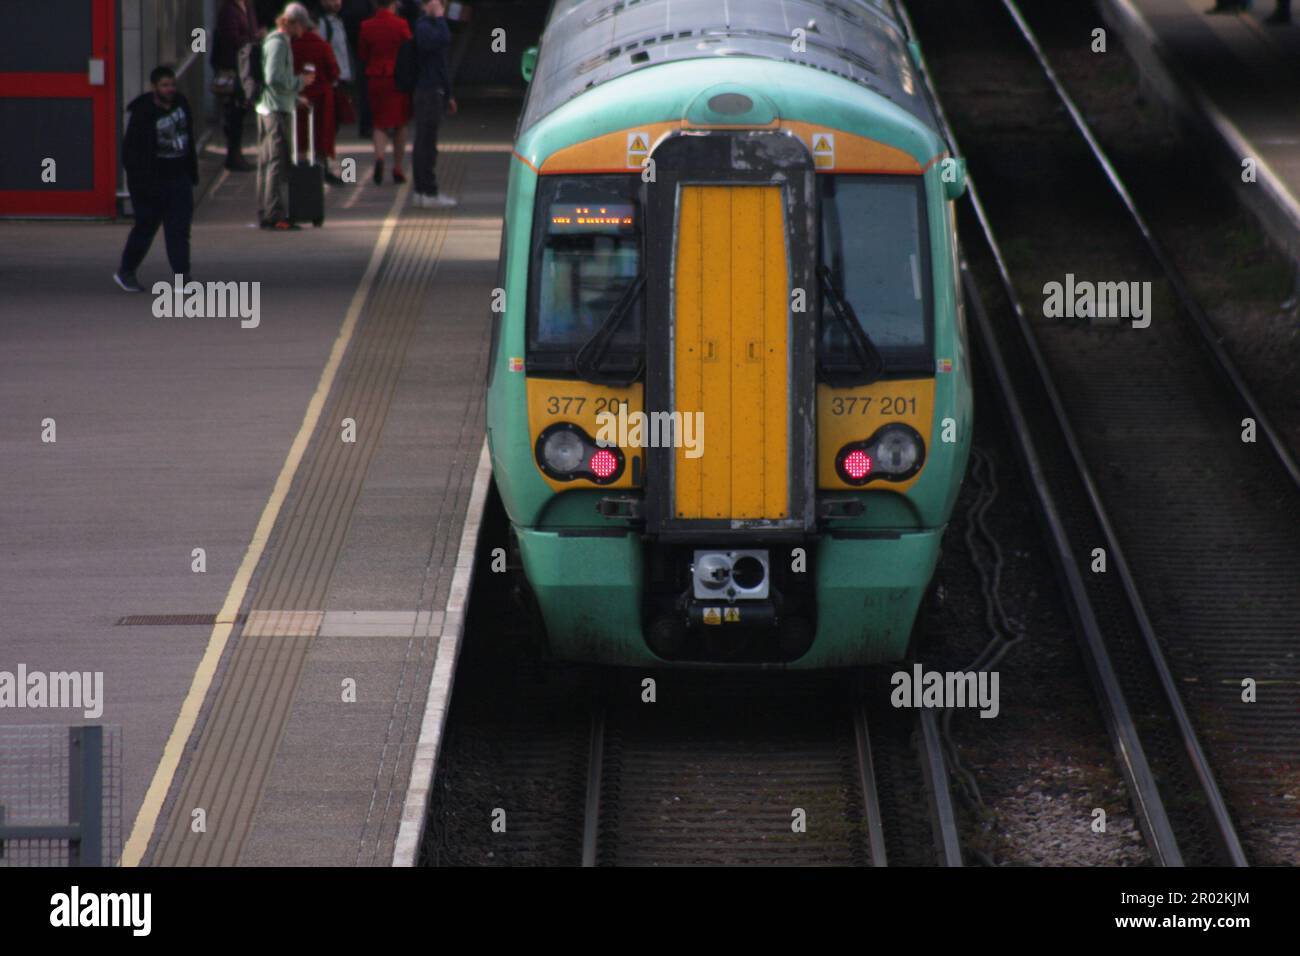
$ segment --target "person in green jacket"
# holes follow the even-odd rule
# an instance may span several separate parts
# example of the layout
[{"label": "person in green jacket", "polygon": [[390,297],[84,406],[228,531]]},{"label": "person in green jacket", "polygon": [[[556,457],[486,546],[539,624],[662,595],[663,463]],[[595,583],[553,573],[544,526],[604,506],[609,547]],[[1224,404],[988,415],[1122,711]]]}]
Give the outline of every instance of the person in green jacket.
[{"label": "person in green jacket", "polygon": [[294,2],[288,4],[276,20],[276,28],[262,42],[263,89],[257,103],[259,138],[258,179],[258,220],[262,228],[285,230],[300,228],[288,218],[285,191],[291,158],[289,140],[297,106],[303,100],[302,91],[316,79],[313,72],[295,76],[290,40],[303,35],[311,26],[310,14],[302,3]]}]

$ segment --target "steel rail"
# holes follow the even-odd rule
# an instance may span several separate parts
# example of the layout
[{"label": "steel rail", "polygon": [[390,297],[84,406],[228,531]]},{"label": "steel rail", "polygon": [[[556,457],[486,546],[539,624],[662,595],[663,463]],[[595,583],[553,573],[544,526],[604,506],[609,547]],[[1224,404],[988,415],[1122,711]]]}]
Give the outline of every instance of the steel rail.
[{"label": "steel rail", "polygon": [[962,867],[963,861],[948,771],[936,714],[933,710],[922,709],[918,714],[919,720],[917,742],[922,772],[929,802],[937,859],[940,865],[948,867]]},{"label": "steel rail", "polygon": [[[1153,858],[1160,865],[1181,866],[1183,859],[1103,637],[1097,616],[1075,560],[1072,547],[1023,412],[974,281],[963,260],[962,269],[966,294],[1008,414],[1010,425],[1054,547],[1057,566],[1063,577],[1067,599],[1099,696],[1103,714]],[[969,201],[997,267],[1000,280],[1072,460],[1121,577],[1184,744],[1212,810],[1221,839],[1234,862],[1244,863],[1244,856],[1214,778],[1179,697],[1115,535],[1059,395],[1033,333],[973,177],[968,174]],[[932,78],[918,45],[913,48],[926,93],[953,157],[961,155],[953,129],[934,89]],[[915,39],[915,30],[905,9],[896,2],[899,18],[909,39]]]},{"label": "steel rail", "polygon": [[1295,486],[1300,491],[1300,466],[1221,343],[1221,337],[1177,266],[1139,209],[1131,193],[1077,105],[1055,72],[1037,38],[1014,0],[1001,0],[1004,6],[1087,145],[1164,273],[1186,313],[1191,319],[1220,372],[1253,417],[1275,455]]},{"label": "steel rail", "polygon": [[[967,177],[970,202],[997,267],[1001,283],[1016,318],[1018,328],[1028,350],[1095,517],[1105,537],[1107,549],[1141,633],[1146,654],[1155,671],[1192,768],[1205,795],[1207,807],[1215,825],[1216,836],[1227,860],[1238,867],[1248,863],[1219,786],[1175,684],[1174,676],[1160,645],[1131,571],[1065,408],[1029,323],[1026,312],[1013,283],[1008,266],[972,176]],[[939,101],[926,62],[917,47],[917,59],[927,95],[942,126],[947,143],[954,156],[960,154],[953,129]],[[898,8],[909,39],[916,34],[905,9]],[[1072,550],[1061,553],[1061,560],[1077,574]],[[985,316],[986,334],[982,335],[993,348],[997,348]],[[969,295],[975,291],[968,274],[967,289]],[[1017,431],[1028,426],[1022,419],[1017,424]],[[1000,377],[1000,385],[1005,389],[1011,384]],[[1023,438],[1032,442],[1026,430]]]},{"label": "steel rail", "polygon": [[859,699],[854,703],[854,724],[860,781],[863,795],[869,850],[873,867],[884,867],[888,865],[883,829],[883,822],[871,748],[865,702]]},{"label": "steel rail", "polygon": [[588,772],[584,818],[584,827],[582,849],[582,867],[593,867],[597,865],[597,857],[603,763],[606,707],[603,701],[593,705],[589,746]]}]

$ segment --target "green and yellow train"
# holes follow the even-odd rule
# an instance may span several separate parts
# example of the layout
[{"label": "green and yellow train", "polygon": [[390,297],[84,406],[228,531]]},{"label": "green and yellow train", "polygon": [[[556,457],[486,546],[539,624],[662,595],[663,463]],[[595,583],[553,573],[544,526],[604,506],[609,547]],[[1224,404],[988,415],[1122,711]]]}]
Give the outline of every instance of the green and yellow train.
[{"label": "green and yellow train", "polygon": [[964,187],[963,164],[947,155],[906,37],[885,0],[556,0],[539,46],[523,56],[529,89],[512,158],[489,374],[488,437],[496,482],[553,657],[617,664],[701,663],[808,668],[852,666],[903,657],[965,472],[973,421],[969,352],[960,294],[953,203]]}]

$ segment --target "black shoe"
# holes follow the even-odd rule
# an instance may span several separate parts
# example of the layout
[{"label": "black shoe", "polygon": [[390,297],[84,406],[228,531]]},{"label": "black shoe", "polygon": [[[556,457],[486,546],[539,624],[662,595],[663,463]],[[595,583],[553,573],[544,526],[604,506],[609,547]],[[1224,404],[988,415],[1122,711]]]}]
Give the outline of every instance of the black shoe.
[{"label": "black shoe", "polygon": [[1290,15],[1282,10],[1277,10],[1265,19],[1265,23],[1271,25],[1286,25],[1292,22]]},{"label": "black shoe", "polygon": [[138,284],[135,273],[127,273],[115,272],[113,278],[117,285],[124,291],[134,293],[140,293],[145,290]]},{"label": "black shoe", "polygon": [[372,178],[374,184],[379,186],[382,182],[384,166],[383,159],[376,161],[373,169]]},{"label": "black shoe", "polygon": [[345,181],[332,171],[327,169],[324,173],[324,178],[330,183],[334,185],[341,186],[346,185]]},{"label": "black shoe", "polygon": [[254,171],[256,167],[241,156],[235,157],[228,157],[223,165],[225,169],[236,172],[249,172]]},{"label": "black shoe", "polygon": [[404,174],[399,169],[394,169],[392,172],[392,178],[394,183],[398,185],[405,184],[407,180]]}]

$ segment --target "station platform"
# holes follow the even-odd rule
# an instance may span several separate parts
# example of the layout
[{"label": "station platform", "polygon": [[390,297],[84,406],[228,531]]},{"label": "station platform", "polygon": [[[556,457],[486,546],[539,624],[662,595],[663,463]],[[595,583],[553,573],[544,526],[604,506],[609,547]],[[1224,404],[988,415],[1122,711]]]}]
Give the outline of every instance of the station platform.
[{"label": "station platform", "polygon": [[[0,223],[0,487],[6,489],[3,547],[0,548],[0,670],[103,672],[104,712],[94,720],[72,710],[5,710],[6,724],[97,723],[122,727],[123,864],[390,865],[399,842],[404,807],[419,808],[433,765],[417,751],[422,728],[446,704],[447,634],[457,634],[470,542],[489,477],[482,437],[491,294],[517,99],[460,91],[458,115],[442,126],[441,190],[461,204],[450,211],[410,205],[410,185],[372,184],[367,144],[343,138],[339,155],[357,158],[357,184],[329,188],[323,228],[280,233],[255,228],[254,174],[216,173],[199,205],[193,228],[193,279],[260,283],[260,323],[244,328],[238,318],[156,318],[150,286],[170,279],[161,233],[138,275],[145,294],[122,293],[111,280],[130,224]],[[404,843],[410,855],[419,814],[408,809]],[[55,419],[56,442],[41,442],[44,419]],[[355,441],[345,440],[345,419],[355,421]]]},{"label": "station platform", "polygon": [[[1256,0],[1251,11],[1208,15],[1213,0],[1098,0],[1109,26],[1118,31],[1155,94],[1205,133],[1216,148],[1215,162],[1279,245],[1300,263],[1300,25],[1273,25],[1264,23],[1275,7],[1271,0]],[[1242,182],[1243,160],[1256,159],[1257,182]]]}]

